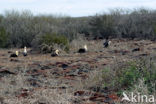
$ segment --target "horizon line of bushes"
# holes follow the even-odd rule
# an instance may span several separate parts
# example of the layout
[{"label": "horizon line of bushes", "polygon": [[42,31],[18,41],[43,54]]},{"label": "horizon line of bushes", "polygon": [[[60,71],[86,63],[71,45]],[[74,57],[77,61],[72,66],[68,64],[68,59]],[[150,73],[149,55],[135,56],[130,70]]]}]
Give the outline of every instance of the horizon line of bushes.
[{"label": "horizon line of bushes", "polygon": [[[141,9],[137,9],[132,11],[126,11],[119,9],[110,11],[109,15],[105,13],[101,14],[97,14],[93,16],[83,17],[69,17],[46,15],[42,15],[34,16],[30,11],[26,11],[20,12],[14,10],[10,11],[6,11],[4,15],[0,15],[0,48],[25,47],[23,46],[32,47],[40,47],[38,46],[42,44],[37,44],[39,43],[34,44],[36,41],[41,40],[44,38],[44,43],[49,44],[51,44],[46,42],[51,42],[54,44],[62,43],[66,41],[71,42],[72,40],[77,38],[82,34],[86,37],[90,39],[99,38],[99,37],[106,38],[108,37],[113,38],[122,38],[135,39],[133,38],[145,39],[156,40],[156,10],[149,10],[142,8]],[[57,41],[50,37],[57,37],[54,35],[59,35],[60,33],[61,35]],[[44,35],[45,35],[48,34],[50,38],[45,38]],[[61,37],[63,36],[64,38]],[[53,40],[48,40],[51,39]]]}]

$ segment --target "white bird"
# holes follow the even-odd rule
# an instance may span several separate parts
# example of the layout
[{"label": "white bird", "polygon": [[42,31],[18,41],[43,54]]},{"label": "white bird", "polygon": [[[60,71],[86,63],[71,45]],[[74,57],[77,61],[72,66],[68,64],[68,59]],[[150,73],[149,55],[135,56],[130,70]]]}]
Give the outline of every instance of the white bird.
[{"label": "white bird", "polygon": [[16,52],[11,54],[10,57],[18,57],[19,53],[17,50]]},{"label": "white bird", "polygon": [[88,50],[87,45],[84,45],[84,48],[80,48],[78,51],[78,53],[84,53]]},{"label": "white bird", "polygon": [[106,40],[104,44],[103,44],[106,49],[111,43],[111,41]]},{"label": "white bird", "polygon": [[26,46],[24,47],[23,56],[27,56],[27,50]]},{"label": "white bird", "polygon": [[59,50],[57,48],[54,53],[51,54],[52,57],[58,56],[59,54]]}]

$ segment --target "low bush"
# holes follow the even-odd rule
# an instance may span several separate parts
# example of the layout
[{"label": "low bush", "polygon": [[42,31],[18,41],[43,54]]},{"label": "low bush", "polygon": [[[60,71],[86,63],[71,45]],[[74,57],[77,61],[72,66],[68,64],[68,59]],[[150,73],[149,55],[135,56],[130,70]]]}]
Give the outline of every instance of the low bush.
[{"label": "low bush", "polygon": [[156,82],[155,84],[156,78],[156,67],[153,61],[147,62],[148,60],[146,59],[142,59],[138,61],[133,61],[115,65],[115,67],[114,68],[110,67],[104,69],[100,75],[101,75],[101,80],[98,82],[102,84],[98,85],[102,88],[108,87],[110,89],[120,92],[123,90],[130,90],[134,88],[134,85],[137,85],[139,79],[143,79],[144,80],[144,84],[147,86],[148,90],[149,93],[153,93],[156,89]]},{"label": "low bush", "polygon": [[52,45],[48,45],[43,43],[42,46],[41,44],[39,48],[41,53],[45,53],[44,54],[53,52],[54,49]]},{"label": "low bush", "polygon": [[[62,35],[55,33],[49,33],[42,35],[35,39],[38,39],[33,41],[35,42],[31,43],[34,45],[34,48],[39,47],[40,51],[44,53],[51,53],[53,49],[54,49],[56,45],[60,47],[58,48],[61,48],[67,52],[68,50],[69,52],[69,40],[63,35]],[[36,44],[33,44],[34,43]]]},{"label": "low bush", "polygon": [[41,37],[41,42],[48,45],[58,44],[59,45],[64,45],[64,46],[68,45],[68,39],[64,36],[59,34],[53,33],[51,34],[46,34],[42,36]]}]

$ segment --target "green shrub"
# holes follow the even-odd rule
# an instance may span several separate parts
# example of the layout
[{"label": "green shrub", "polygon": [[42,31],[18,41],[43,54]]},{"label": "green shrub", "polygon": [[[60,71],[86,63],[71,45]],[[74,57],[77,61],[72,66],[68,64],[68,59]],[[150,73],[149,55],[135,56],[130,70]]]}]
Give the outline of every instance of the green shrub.
[{"label": "green shrub", "polygon": [[[153,88],[154,89],[156,90],[156,82],[155,84],[156,78],[156,68],[153,62],[148,63],[144,61],[146,60],[140,60],[138,61],[132,61],[125,64],[122,65],[124,66],[121,66],[115,69],[107,68],[102,71],[102,77],[101,75],[103,82],[103,87],[107,87],[111,88],[115,90],[118,90],[119,92],[126,89],[129,90],[133,88],[135,84],[137,84],[139,79],[144,79],[145,86],[146,84],[149,92],[153,92]],[[150,64],[150,67],[149,65]]]},{"label": "green shrub", "polygon": [[64,50],[67,51],[69,50],[69,40],[63,35],[58,34],[54,33],[50,33],[52,34],[46,34],[42,36],[41,37],[41,44],[45,44],[49,46],[52,46],[56,44],[62,47],[62,48],[65,47]]},{"label": "green shrub", "polygon": [[0,47],[2,48],[6,48],[6,47],[8,43],[8,35],[3,27],[0,27]]},{"label": "green shrub", "polygon": [[117,79],[121,85],[121,87],[126,86],[127,87],[132,86],[135,82],[136,84],[136,82],[140,76],[140,74],[139,70],[138,70],[136,65],[135,64],[131,64],[131,65],[127,67],[127,68],[122,71],[120,77],[119,75]]}]

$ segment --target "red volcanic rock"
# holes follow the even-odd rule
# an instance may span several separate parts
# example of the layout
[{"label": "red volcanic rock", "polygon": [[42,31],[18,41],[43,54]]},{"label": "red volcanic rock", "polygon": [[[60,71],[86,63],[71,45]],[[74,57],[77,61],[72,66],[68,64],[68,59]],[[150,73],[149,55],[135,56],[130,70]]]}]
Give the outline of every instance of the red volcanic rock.
[{"label": "red volcanic rock", "polygon": [[28,93],[24,92],[22,93],[17,97],[21,98],[19,97],[24,97],[24,98],[28,97]]},{"label": "red volcanic rock", "polygon": [[111,94],[107,96],[113,100],[118,100],[120,98],[115,94]]},{"label": "red volcanic rock", "polygon": [[31,93],[30,92],[28,89],[23,89],[19,92],[21,93],[16,97],[20,98],[23,97],[24,98],[28,97]]}]

